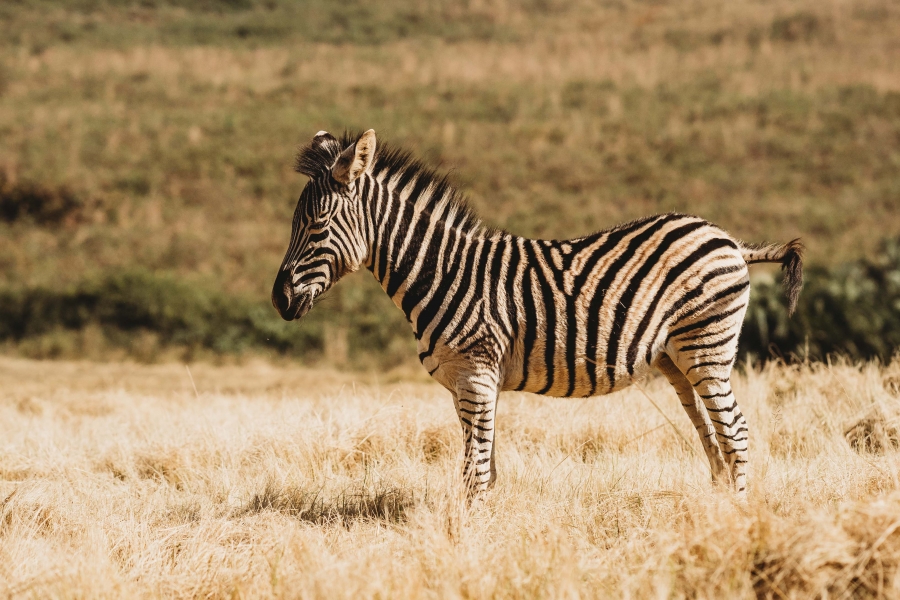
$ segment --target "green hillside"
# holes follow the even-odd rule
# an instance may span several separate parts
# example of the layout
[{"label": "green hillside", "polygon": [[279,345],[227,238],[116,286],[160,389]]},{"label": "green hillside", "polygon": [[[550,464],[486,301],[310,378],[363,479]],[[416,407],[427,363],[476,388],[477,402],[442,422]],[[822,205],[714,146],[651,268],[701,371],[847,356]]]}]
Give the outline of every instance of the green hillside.
[{"label": "green hillside", "polygon": [[[302,324],[280,324],[269,306],[268,293],[289,236],[291,211],[305,180],[291,170],[294,150],[318,131],[375,128],[381,138],[405,146],[451,175],[488,222],[523,235],[567,238],[650,213],[674,210],[702,215],[748,241],[804,239],[813,276],[828,278],[848,264],[880,260],[882,243],[900,232],[900,8],[890,0],[853,2],[607,1],[362,2],[219,0],[184,1],[21,0],[0,5],[0,307],[0,341],[8,350],[37,356],[129,354],[152,361],[170,348],[229,353],[256,349],[299,356],[357,357],[389,345],[390,362],[411,354],[409,331],[367,274],[354,275]],[[122,294],[148,299],[140,310],[126,303],[120,320],[87,301],[77,318],[64,316],[74,300],[123,286]],[[158,297],[194,297],[167,321],[127,319],[130,310],[152,311],[153,294],[139,285],[176,290]],[[218,325],[250,333],[235,335],[189,333]]]}]

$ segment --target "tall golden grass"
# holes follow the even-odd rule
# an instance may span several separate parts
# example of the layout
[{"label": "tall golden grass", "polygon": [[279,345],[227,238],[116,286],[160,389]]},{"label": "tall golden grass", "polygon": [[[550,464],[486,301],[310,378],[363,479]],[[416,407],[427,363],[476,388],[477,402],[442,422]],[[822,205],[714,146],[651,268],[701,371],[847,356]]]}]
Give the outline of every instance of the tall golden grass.
[{"label": "tall golden grass", "polygon": [[7,597],[293,597],[362,598],[435,597],[900,597],[900,512],[898,432],[900,364],[768,366],[736,376],[735,390],[752,428],[752,493],[744,506],[711,485],[701,449],[670,387],[659,377],[605,399],[563,400],[520,394],[502,395],[498,425],[498,486],[469,506],[460,494],[460,433],[448,394],[418,373],[355,375],[261,363],[220,366],[97,364],[0,359],[0,595]]}]

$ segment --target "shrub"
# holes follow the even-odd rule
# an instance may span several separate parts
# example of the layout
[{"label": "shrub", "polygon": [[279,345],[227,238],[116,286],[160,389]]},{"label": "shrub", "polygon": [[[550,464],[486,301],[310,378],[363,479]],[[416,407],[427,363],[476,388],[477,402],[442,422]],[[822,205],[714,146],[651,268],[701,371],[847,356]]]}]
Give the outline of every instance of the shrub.
[{"label": "shrub", "polygon": [[819,267],[809,268],[805,275],[806,282],[794,318],[788,318],[780,286],[774,283],[762,283],[754,286],[741,340],[742,355],[749,352],[764,358],[771,355],[794,356],[802,358],[822,359],[831,354],[843,354],[853,359],[878,358],[887,362],[900,347],[900,237],[884,241],[879,259],[851,262],[831,270]]},{"label": "shrub", "polygon": [[156,334],[162,344],[196,349],[203,348],[219,353],[239,353],[251,347],[266,347],[279,351],[315,352],[321,348],[321,337],[315,327],[289,330],[272,310],[262,311],[255,303],[242,298],[230,297],[201,286],[193,285],[170,276],[153,274],[146,271],[126,271],[98,279],[87,280],[70,289],[37,288],[0,290],[0,340],[17,342],[46,334],[58,329],[81,330],[90,325],[99,326],[113,345],[127,347],[130,338],[141,332],[150,331]]},{"label": "shrub", "polygon": [[773,40],[788,42],[804,41],[808,42],[823,35],[826,30],[826,26],[820,18],[813,14],[806,12],[799,12],[786,17],[777,18],[772,21],[770,29],[770,35]]},{"label": "shrub", "polygon": [[65,186],[55,188],[28,182],[11,183],[4,175],[0,173],[0,220],[10,222],[26,219],[40,225],[52,225],[80,220],[85,202]]}]

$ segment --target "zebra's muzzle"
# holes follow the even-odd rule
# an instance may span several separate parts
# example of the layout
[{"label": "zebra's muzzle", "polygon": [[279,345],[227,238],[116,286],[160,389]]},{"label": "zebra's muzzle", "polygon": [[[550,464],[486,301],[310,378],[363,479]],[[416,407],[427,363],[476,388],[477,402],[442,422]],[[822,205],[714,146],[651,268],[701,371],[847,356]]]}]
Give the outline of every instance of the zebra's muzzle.
[{"label": "zebra's muzzle", "polygon": [[290,321],[298,319],[305,315],[312,308],[313,302],[313,297],[308,294],[303,294],[292,298],[288,298],[284,295],[277,297],[273,296],[273,304],[281,317],[286,321]]},{"label": "zebra's muzzle", "polygon": [[271,297],[273,306],[284,320],[290,321],[301,318],[312,308],[315,299],[322,289],[316,285],[302,285],[295,289],[293,280],[294,276],[290,270],[286,269],[279,272],[274,283]]},{"label": "zebra's muzzle", "polygon": [[285,320],[294,320],[299,319],[309,312],[313,305],[314,294],[309,293],[305,293],[299,295],[296,297],[292,307],[293,311],[291,315],[285,314],[282,315]]},{"label": "zebra's muzzle", "polygon": [[271,298],[274,307],[282,318],[289,320],[293,319],[291,308],[293,304],[293,294],[290,283],[289,277],[289,273],[281,270],[278,274],[274,283]]},{"label": "zebra's muzzle", "polygon": [[304,316],[312,307],[316,293],[309,291],[305,291],[295,294],[291,288],[290,284],[278,286],[273,290],[272,299],[273,305],[279,314],[284,320],[289,321],[295,320]]}]

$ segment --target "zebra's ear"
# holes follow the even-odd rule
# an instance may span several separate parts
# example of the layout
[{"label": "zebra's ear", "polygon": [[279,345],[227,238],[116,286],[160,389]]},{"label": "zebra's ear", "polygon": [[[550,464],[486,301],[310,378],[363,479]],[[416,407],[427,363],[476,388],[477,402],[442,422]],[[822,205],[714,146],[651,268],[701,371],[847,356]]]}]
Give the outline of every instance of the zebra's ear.
[{"label": "zebra's ear", "polygon": [[373,160],[376,147],[376,138],[374,130],[370,129],[363,134],[356,142],[341,153],[331,170],[332,175],[334,179],[346,185],[354,181],[369,168]]}]

